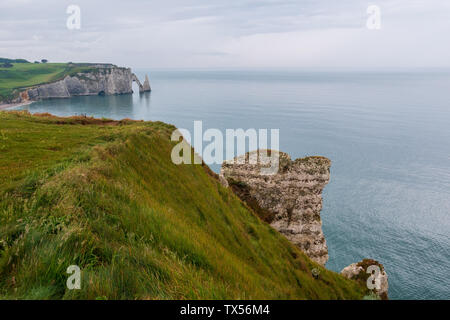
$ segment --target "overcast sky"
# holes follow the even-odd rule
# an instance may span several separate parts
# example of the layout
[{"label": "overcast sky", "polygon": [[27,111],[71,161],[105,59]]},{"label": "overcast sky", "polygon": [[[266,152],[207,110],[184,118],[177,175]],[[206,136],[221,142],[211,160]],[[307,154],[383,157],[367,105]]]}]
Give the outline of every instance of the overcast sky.
[{"label": "overcast sky", "polygon": [[[0,57],[23,58],[34,60],[45,58],[57,62],[108,62],[131,67],[170,68],[250,68],[321,67],[326,68],[450,67],[450,0],[378,0],[370,2],[358,0],[288,0],[133,0],[122,1],[90,0],[0,0]],[[66,25],[68,15],[65,10],[71,3],[81,8],[81,30],[69,30]],[[369,5],[377,5],[381,10],[381,30],[370,30],[365,26],[369,16],[366,11]]]}]

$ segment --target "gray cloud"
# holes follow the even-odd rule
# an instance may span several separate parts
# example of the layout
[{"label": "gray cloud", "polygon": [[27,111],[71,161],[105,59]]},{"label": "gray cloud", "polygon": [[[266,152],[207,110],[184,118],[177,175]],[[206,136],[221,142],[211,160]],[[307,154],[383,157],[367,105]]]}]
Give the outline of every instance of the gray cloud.
[{"label": "gray cloud", "polygon": [[[446,0],[383,0],[368,2],[357,0],[296,0],[220,0],[178,0],[156,1],[132,0],[125,1],[87,0],[70,1],[52,0],[1,0],[0,5],[0,56],[23,57],[31,60],[46,58],[52,61],[102,61],[137,67],[225,67],[354,67],[363,68],[386,67],[449,67],[450,45],[447,39],[450,32],[450,2]],[[379,5],[382,13],[382,30],[369,32],[365,27],[367,17],[366,9],[369,4]],[[82,30],[67,30],[66,25],[66,9],[71,3],[81,6],[82,20]]]}]

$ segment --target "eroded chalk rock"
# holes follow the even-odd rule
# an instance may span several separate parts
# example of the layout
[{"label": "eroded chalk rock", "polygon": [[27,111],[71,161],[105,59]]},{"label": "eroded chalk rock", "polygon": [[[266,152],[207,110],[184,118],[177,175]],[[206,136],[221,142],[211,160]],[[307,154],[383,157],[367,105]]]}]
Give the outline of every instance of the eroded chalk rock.
[{"label": "eroded chalk rock", "polygon": [[[222,184],[228,183],[235,193],[253,209],[263,219],[301,249],[313,260],[324,265],[328,259],[328,251],[325,238],[323,233],[320,212],[322,208],[322,190],[329,181],[331,160],[323,157],[309,157],[292,161],[288,154],[280,152],[278,170],[275,174],[265,174],[261,172],[262,163],[255,150],[245,155],[223,163],[221,170]],[[249,159],[257,157],[256,163],[251,163]]]},{"label": "eroded chalk rock", "polygon": [[143,86],[143,92],[150,92],[151,90],[151,88],[148,76],[147,74],[145,77],[145,80]]},{"label": "eroded chalk rock", "polygon": [[341,272],[342,275],[349,279],[360,281],[364,282],[379,298],[384,299],[388,299],[388,276],[385,270],[383,265],[377,261],[372,259],[365,259],[357,263],[354,263],[344,268]]}]

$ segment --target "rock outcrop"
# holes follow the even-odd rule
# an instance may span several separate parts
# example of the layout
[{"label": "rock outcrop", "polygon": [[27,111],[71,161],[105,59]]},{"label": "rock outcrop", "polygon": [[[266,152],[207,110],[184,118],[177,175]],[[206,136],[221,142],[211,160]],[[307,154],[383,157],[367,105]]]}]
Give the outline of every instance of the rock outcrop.
[{"label": "rock outcrop", "polygon": [[151,91],[151,88],[148,76],[147,74],[145,77],[145,80],[143,86],[143,90],[144,92],[148,92]]},{"label": "rock outcrop", "polygon": [[33,101],[54,98],[67,98],[75,96],[98,95],[107,95],[128,94],[133,92],[132,87],[133,80],[137,83],[141,92],[150,91],[150,86],[148,82],[148,77],[146,77],[146,82],[143,86],[133,72],[128,68],[123,68],[112,65],[96,65],[91,71],[85,72],[80,72],[73,75],[67,75],[64,79],[50,83],[44,84],[29,88],[19,94],[19,98],[15,102]]},{"label": "rock outcrop", "polygon": [[388,298],[388,277],[383,265],[378,262],[378,261],[370,259],[365,259],[360,262],[351,264],[343,269],[340,273],[345,277],[353,280],[362,281],[380,298],[384,300]]},{"label": "rock outcrop", "polygon": [[331,160],[323,157],[309,157],[292,161],[287,154],[280,152],[278,173],[269,175],[261,173],[261,164],[259,160],[252,164],[249,158],[257,156],[255,151],[223,163],[220,178],[223,184],[228,184],[238,196],[248,204],[262,218],[308,255],[313,260],[324,265],[328,259],[328,251],[325,238],[323,233],[320,212],[322,208],[322,190],[329,181]]}]

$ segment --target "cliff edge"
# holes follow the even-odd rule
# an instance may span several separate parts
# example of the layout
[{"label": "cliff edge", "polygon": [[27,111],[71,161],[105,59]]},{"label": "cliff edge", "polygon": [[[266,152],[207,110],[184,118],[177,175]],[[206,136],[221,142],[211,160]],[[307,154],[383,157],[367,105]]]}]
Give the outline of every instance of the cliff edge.
[{"label": "cliff edge", "polygon": [[[176,144],[170,139],[175,127],[160,122],[96,119],[82,116],[62,118],[46,114],[32,115],[25,111],[0,112],[2,163],[0,167],[0,299],[123,299],[127,300],[144,299],[252,299],[256,300],[273,299],[361,299],[367,292],[364,285],[321,267],[259,218],[228,188],[223,188],[205,165],[173,164],[170,153]],[[80,290],[67,289],[67,267],[77,265],[82,275]]]}]

